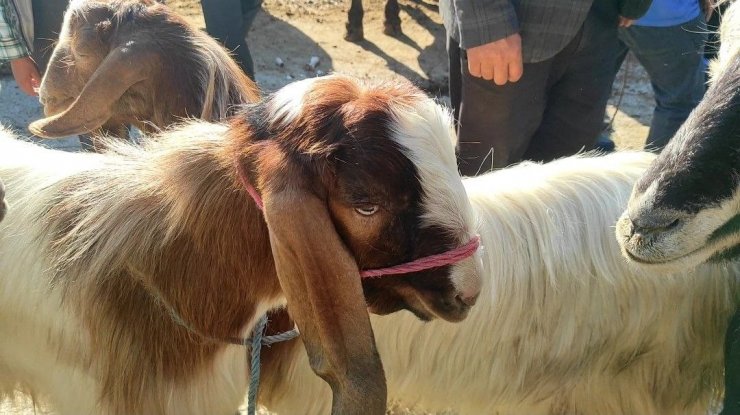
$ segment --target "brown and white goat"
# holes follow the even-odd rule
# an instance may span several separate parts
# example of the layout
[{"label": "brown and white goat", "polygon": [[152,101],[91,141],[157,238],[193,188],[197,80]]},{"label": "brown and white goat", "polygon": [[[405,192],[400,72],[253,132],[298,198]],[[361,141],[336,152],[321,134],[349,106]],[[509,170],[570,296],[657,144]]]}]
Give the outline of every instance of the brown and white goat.
[{"label": "brown and white goat", "polygon": [[[239,346],[209,341],[178,324],[175,312],[199,332],[214,338],[246,337],[263,312],[285,304],[295,318],[314,370],[331,385],[334,395],[333,414],[384,414],[387,392],[367,310],[384,314],[407,308],[423,319],[463,320],[481,288],[479,254],[457,263],[407,275],[360,281],[358,270],[392,265],[460,246],[472,238],[476,222],[456,168],[449,114],[409,83],[363,84],[350,78],[335,76],[290,84],[262,103],[246,107],[227,126],[196,121],[144,141],[141,147],[115,142],[106,154],[71,154],[49,150],[5,136],[0,137],[0,174],[8,185],[8,200],[15,206],[0,226],[0,389],[25,391],[64,414],[233,414],[245,394],[247,373],[245,351]],[[238,170],[242,169],[264,201],[263,214],[241,185]]]},{"label": "brown and white goat", "polygon": [[222,46],[206,34],[190,25],[181,17],[163,5],[150,0],[114,0],[108,1],[74,0],[66,11],[60,37],[42,82],[39,94],[47,118],[33,122],[28,128],[36,135],[49,138],[99,131],[125,136],[125,126],[129,124],[149,133],[189,117],[217,121],[231,115],[239,104],[256,101],[259,97],[256,85],[244,74]]}]

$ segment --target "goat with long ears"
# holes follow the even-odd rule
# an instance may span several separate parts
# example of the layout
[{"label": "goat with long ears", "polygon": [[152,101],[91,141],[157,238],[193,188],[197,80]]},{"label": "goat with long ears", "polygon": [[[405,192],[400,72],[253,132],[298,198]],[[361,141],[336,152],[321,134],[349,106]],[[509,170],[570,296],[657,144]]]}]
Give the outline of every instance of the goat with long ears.
[{"label": "goat with long ears", "polygon": [[232,114],[241,103],[255,102],[259,97],[256,85],[244,74],[222,46],[167,7],[152,0],[74,0],[66,11],[60,36],[41,84],[39,95],[47,118],[32,122],[28,129],[36,135],[49,138],[100,131],[119,136],[126,135],[125,127],[128,123],[150,133],[190,116],[217,122]]},{"label": "goat with long ears", "polygon": [[[298,325],[313,369],[331,386],[334,395],[333,414],[384,414],[387,390],[367,311],[385,314],[406,308],[425,321],[438,317],[454,322],[465,319],[481,288],[479,254],[403,275],[360,279],[360,270],[385,268],[451,251],[475,242],[476,221],[455,165],[450,114],[406,81],[367,85],[348,77],[334,76],[290,84],[262,103],[245,107],[227,126],[197,121],[143,140],[143,147],[114,142],[104,154],[71,154],[48,150],[7,137],[0,137],[0,174],[9,186],[8,201],[25,209],[11,209],[0,229],[0,390],[20,388],[63,414],[233,414],[247,390],[244,348],[214,339],[245,338],[265,311],[286,304]],[[239,177],[246,177],[265,205],[262,212],[252,199]]]}]

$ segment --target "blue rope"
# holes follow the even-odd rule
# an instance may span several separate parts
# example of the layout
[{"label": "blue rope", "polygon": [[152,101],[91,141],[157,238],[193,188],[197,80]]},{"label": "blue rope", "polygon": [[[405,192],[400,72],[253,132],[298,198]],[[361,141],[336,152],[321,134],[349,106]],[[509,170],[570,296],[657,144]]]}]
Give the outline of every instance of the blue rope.
[{"label": "blue rope", "polygon": [[292,330],[275,335],[269,336],[264,336],[264,332],[268,321],[266,313],[257,322],[250,338],[246,338],[230,337],[221,339],[212,337],[201,332],[189,323],[155,290],[156,298],[165,309],[167,310],[173,321],[195,335],[213,343],[227,343],[244,346],[247,350],[247,357],[250,362],[250,381],[248,394],[247,411],[247,415],[255,415],[256,411],[256,404],[260,381],[260,369],[261,365],[260,358],[262,346],[269,346],[276,343],[290,340],[300,335],[299,329],[295,326]]},{"label": "blue rope", "polygon": [[251,338],[244,341],[244,346],[249,348],[248,350],[250,361],[250,381],[248,394],[247,411],[247,415],[255,415],[256,411],[256,405],[260,382],[261,363],[260,359],[262,346],[268,346],[278,342],[290,340],[296,337],[300,334],[296,326],[290,331],[270,336],[264,336],[264,331],[268,322],[266,313],[259,319],[254,328]]}]

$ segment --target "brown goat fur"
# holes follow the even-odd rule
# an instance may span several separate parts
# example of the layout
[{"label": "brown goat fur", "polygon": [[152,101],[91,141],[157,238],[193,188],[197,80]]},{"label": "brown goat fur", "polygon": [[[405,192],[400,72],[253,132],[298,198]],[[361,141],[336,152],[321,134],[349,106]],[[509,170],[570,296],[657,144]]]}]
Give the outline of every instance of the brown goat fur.
[{"label": "brown goat fur", "polygon": [[33,122],[29,128],[34,134],[49,138],[92,132],[105,132],[120,136],[128,123],[150,133],[187,118],[198,118],[216,122],[232,114],[239,104],[256,101],[259,97],[256,85],[241,70],[221,45],[165,6],[151,0],[83,0],[72,2],[65,14],[64,24],[40,89],[40,97],[47,118]]},{"label": "brown goat fur", "polygon": [[[42,334],[43,340],[0,344],[0,365],[9,365],[9,373],[34,373],[35,366],[3,354],[6,348],[21,348],[19,354],[55,355],[37,375],[13,380],[51,403],[62,414],[90,412],[108,414],[234,413],[246,387],[244,350],[212,340],[248,335],[259,315],[286,302],[299,327],[314,369],[334,390],[334,413],[384,414],[386,389],[362,292],[374,282],[360,282],[359,269],[396,264],[464,243],[473,234],[475,222],[470,213],[456,169],[447,115],[408,83],[365,86],[350,78],[332,77],[293,84],[264,102],[244,108],[227,126],[195,122],[144,141],[142,148],[113,142],[105,155],[61,154],[24,144],[0,140],[0,174],[8,180],[11,201],[22,198],[29,207],[23,211],[12,210],[0,230],[0,256],[10,258],[39,257],[31,263],[0,260],[0,294],[13,291],[12,314],[35,317],[15,329],[18,340]],[[415,273],[372,291],[384,314],[404,307],[425,318],[441,317],[456,321],[464,318],[471,306],[455,300],[480,291],[480,261],[474,257],[452,266]],[[239,181],[237,171],[242,167],[264,201],[264,212],[260,212]],[[49,290],[14,290],[20,281],[48,286]],[[439,221],[434,210],[443,203],[453,203]],[[48,371],[66,375],[61,385],[49,380]],[[29,229],[38,235],[31,244],[22,239]],[[426,180],[428,167],[434,166],[436,181]],[[391,303],[380,302],[385,293],[397,299]],[[45,312],[33,312],[35,304],[46,304]],[[178,322],[178,316],[192,327],[188,329]],[[365,215],[367,205],[377,214]],[[6,329],[0,322],[0,338]]]}]

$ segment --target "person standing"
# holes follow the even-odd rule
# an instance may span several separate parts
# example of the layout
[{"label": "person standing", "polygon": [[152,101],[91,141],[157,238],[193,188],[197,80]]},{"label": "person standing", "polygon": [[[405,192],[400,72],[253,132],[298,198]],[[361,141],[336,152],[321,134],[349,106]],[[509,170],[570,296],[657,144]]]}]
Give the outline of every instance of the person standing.
[{"label": "person standing", "polygon": [[68,4],[68,0],[0,0],[0,60],[9,61],[14,78],[20,89],[25,93],[36,97],[38,88],[51,56],[52,50],[61,29],[64,12]]},{"label": "person standing", "polygon": [[643,15],[651,4],[649,0],[440,0],[440,8],[448,36],[448,53],[450,68],[450,94],[455,118],[458,124],[458,160],[461,173],[468,176],[509,165],[524,159],[547,161],[593,147],[602,127],[603,115],[610,92],[617,51],[617,27]]},{"label": "person standing", "polygon": [[619,49],[614,76],[622,64],[628,52],[631,51],[649,75],[655,99],[655,106],[645,148],[652,151],[660,151],[669,141],[703,97],[706,87],[704,49],[707,38],[707,26],[705,22],[705,15],[698,0],[654,0],[646,15],[627,27],[619,28]]}]

